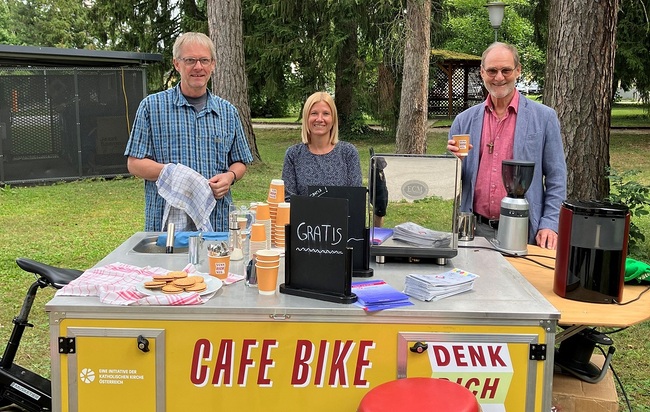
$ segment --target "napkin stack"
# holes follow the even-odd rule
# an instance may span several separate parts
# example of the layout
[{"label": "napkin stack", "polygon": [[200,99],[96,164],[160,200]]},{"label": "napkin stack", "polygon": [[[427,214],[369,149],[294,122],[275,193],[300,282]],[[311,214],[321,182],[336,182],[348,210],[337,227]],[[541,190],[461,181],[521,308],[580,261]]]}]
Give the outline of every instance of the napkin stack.
[{"label": "napkin stack", "polygon": [[456,268],[440,274],[408,274],[405,279],[405,286],[404,293],[421,301],[434,301],[461,293],[472,289],[474,282],[478,275]]}]

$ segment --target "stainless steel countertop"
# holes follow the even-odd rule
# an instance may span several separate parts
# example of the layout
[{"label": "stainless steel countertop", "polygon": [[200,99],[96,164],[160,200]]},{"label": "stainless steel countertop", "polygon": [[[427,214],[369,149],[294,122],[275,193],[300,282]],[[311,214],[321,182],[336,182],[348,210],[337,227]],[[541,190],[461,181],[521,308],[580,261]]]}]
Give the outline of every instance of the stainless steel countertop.
[{"label": "stainless steel countertop", "polygon": [[[382,279],[399,290],[403,289],[405,275],[409,273],[441,273],[455,267],[478,274],[473,290],[434,302],[422,302],[412,298],[413,306],[391,309],[368,314],[355,305],[333,303],[278,293],[271,296],[260,295],[256,288],[248,288],[243,281],[223,287],[206,304],[187,306],[120,306],[100,303],[98,297],[78,297],[56,296],[46,305],[46,311],[77,318],[128,319],[184,319],[250,321],[270,320],[333,322],[392,323],[481,324],[530,325],[543,320],[558,320],[560,314],[499,252],[479,248],[490,246],[486,239],[477,237],[473,242],[459,242],[458,256],[447,260],[446,266],[417,263],[371,263],[374,273],[373,279]],[[188,262],[188,254],[152,254],[136,253],[131,250],[140,240],[157,233],[137,232],[95,266],[102,266],[116,261],[141,266],[156,266],[174,270],[182,269]],[[238,262],[231,270],[243,274],[242,262]],[[279,283],[285,280],[281,272]],[[365,278],[352,278],[359,281]]]}]

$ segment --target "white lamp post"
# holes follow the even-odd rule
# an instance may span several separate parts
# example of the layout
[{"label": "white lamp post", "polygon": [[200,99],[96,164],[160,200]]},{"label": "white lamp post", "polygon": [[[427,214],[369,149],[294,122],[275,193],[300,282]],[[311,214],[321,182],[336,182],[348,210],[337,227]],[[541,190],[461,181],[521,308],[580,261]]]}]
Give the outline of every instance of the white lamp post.
[{"label": "white lamp post", "polygon": [[487,7],[489,15],[489,19],[495,33],[495,43],[497,40],[497,34],[498,30],[502,23],[504,16],[504,11],[506,4],[497,0],[496,2],[489,2],[484,6]]}]

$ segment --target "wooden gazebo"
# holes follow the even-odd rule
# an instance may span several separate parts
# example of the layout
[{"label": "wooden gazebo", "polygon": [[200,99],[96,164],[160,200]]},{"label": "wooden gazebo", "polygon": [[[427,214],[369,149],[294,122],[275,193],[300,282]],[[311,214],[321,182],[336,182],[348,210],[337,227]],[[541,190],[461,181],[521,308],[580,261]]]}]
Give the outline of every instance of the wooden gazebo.
[{"label": "wooden gazebo", "polygon": [[485,96],[484,90],[480,76],[480,56],[444,50],[432,49],[430,60],[430,85],[428,99],[430,115],[444,115],[451,117],[470,107],[483,101]]}]

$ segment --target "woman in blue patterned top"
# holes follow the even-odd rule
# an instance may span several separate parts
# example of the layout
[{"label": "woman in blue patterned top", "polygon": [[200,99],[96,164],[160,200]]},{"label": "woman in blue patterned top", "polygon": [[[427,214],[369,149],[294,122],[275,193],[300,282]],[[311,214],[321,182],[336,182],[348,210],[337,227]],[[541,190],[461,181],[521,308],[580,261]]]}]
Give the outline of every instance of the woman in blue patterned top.
[{"label": "woman in blue patterned top", "polygon": [[302,142],[289,147],[285,154],[282,176],[285,187],[285,197],[288,202],[291,195],[307,195],[308,187],[328,185],[333,186],[362,186],[362,177],[358,152],[354,145],[338,140],[338,118],[335,104],[331,96],[325,92],[316,92],[309,97],[305,103],[302,114]]}]

